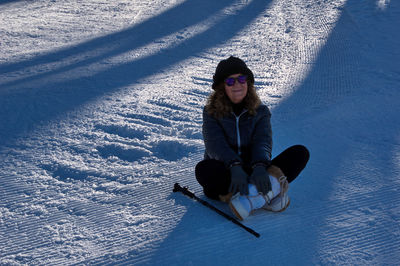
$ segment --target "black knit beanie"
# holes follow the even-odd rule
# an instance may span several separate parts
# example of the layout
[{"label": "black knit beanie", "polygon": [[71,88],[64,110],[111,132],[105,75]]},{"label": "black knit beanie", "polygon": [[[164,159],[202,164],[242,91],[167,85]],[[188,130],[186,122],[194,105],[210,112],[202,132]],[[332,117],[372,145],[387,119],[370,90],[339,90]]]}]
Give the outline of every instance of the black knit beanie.
[{"label": "black knit beanie", "polygon": [[247,75],[250,82],[254,83],[254,76],[252,72],[247,66],[244,61],[236,57],[231,56],[227,59],[225,59],[219,62],[216,69],[215,73],[213,76],[213,81],[212,88],[215,90],[218,85],[222,82],[229,76],[233,74],[239,74]]}]

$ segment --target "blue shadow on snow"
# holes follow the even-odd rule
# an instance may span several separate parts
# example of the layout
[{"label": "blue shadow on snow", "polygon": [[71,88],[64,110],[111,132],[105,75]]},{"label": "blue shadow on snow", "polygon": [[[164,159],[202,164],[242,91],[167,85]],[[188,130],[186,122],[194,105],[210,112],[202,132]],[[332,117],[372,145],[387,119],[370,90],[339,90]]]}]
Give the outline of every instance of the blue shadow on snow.
[{"label": "blue shadow on snow", "polygon": [[[38,56],[26,61],[4,64],[0,65],[0,75],[18,71],[23,71],[29,68],[52,63],[82,55],[82,59],[75,62],[24,78],[7,83],[0,84],[0,118],[2,122],[0,126],[0,145],[9,141],[15,136],[25,133],[39,125],[53,119],[59,115],[82,105],[104,94],[131,84],[138,80],[159,72],[190,57],[198,54],[208,49],[221,44],[244,28],[263,8],[267,4],[263,1],[253,1],[237,13],[227,15],[213,27],[180,43],[179,45],[162,50],[155,54],[103,70],[86,77],[70,77],[62,81],[51,81],[50,77],[56,74],[62,74],[68,71],[89,65],[123,53],[153,42],[158,39],[204,21],[235,2],[226,0],[213,2],[206,5],[200,0],[190,0],[182,3],[133,27],[68,48]],[[87,58],[85,54],[96,50],[105,50]]]}]

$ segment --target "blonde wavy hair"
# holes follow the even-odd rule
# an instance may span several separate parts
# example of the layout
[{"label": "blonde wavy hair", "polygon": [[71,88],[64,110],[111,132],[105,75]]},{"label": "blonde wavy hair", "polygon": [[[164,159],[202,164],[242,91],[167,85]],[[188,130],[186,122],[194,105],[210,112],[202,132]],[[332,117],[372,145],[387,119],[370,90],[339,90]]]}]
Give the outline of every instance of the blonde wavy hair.
[{"label": "blonde wavy hair", "polygon": [[[208,114],[216,118],[221,118],[226,116],[233,112],[232,104],[225,91],[225,86],[223,82],[222,82],[216,86],[215,91],[210,94],[205,107]],[[244,108],[246,108],[251,116],[257,114],[256,109],[261,105],[261,101],[252,82],[248,81],[247,83],[248,87],[248,91],[247,94],[243,100]]]}]

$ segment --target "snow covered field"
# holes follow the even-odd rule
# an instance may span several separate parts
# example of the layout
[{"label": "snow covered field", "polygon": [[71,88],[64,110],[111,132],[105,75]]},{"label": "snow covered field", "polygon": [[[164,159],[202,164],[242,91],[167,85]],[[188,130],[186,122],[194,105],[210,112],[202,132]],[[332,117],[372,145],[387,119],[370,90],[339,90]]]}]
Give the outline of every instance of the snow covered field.
[{"label": "snow covered field", "polygon": [[[400,256],[400,2],[395,0],[254,0],[250,1],[206,0],[112,0],[38,0],[34,1],[0,0],[0,265],[45,264],[225,265],[399,265]],[[262,100],[271,107],[274,138],[274,156],[290,145],[303,144],[312,152],[309,165],[290,187],[291,206],[283,213],[258,212],[243,223],[262,235],[259,239],[196,202],[171,191],[175,182],[186,185],[200,197],[206,199],[194,176],[194,167],[202,158],[204,151],[201,132],[201,110],[211,89],[212,75],[218,62],[231,55],[243,58],[255,74],[257,88]],[[224,204],[209,200],[215,206],[229,212]]]}]

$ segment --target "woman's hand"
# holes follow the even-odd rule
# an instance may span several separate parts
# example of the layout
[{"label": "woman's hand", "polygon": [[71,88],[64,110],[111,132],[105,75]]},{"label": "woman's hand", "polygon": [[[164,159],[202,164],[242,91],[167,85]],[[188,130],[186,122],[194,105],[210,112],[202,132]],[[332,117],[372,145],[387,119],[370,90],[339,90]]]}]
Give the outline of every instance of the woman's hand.
[{"label": "woman's hand", "polygon": [[269,175],[265,166],[259,165],[254,168],[252,173],[249,179],[251,183],[255,185],[258,191],[264,194],[265,196],[272,189],[271,184],[269,177]]},{"label": "woman's hand", "polygon": [[239,192],[243,195],[247,195],[249,194],[248,187],[248,182],[247,180],[248,176],[246,173],[243,169],[241,165],[235,165],[230,168],[231,174],[231,182],[230,186],[229,191],[235,194]]}]

